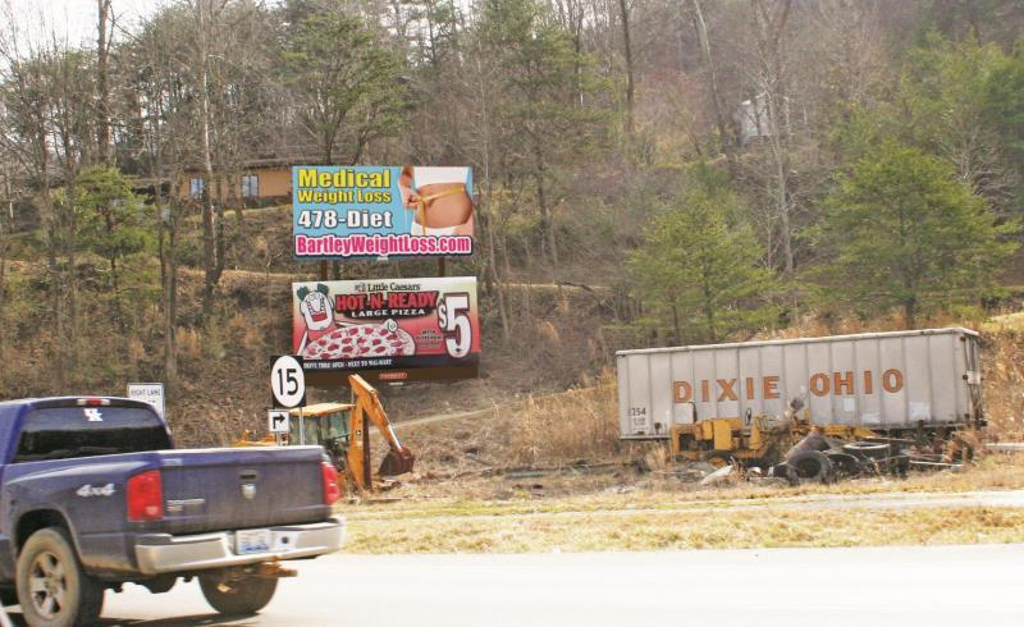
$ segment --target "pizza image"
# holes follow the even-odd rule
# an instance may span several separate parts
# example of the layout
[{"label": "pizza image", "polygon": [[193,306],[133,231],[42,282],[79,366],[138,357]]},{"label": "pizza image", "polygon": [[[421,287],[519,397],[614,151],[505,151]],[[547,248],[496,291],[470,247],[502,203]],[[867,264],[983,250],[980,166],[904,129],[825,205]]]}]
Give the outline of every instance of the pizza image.
[{"label": "pizza image", "polygon": [[411,355],[415,353],[415,342],[409,333],[395,326],[391,328],[383,324],[364,324],[341,327],[309,343],[302,352],[303,358],[313,360],[340,360],[365,357],[382,357]]}]

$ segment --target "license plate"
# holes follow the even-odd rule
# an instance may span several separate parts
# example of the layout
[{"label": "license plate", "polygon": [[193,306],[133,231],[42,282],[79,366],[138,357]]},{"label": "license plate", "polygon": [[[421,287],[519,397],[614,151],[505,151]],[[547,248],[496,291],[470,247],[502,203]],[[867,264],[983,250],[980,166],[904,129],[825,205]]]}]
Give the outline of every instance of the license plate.
[{"label": "license plate", "polygon": [[271,549],[272,541],[272,536],[270,531],[266,529],[256,529],[254,530],[240,530],[236,531],[235,536],[236,553],[240,555],[247,554],[266,552]]}]

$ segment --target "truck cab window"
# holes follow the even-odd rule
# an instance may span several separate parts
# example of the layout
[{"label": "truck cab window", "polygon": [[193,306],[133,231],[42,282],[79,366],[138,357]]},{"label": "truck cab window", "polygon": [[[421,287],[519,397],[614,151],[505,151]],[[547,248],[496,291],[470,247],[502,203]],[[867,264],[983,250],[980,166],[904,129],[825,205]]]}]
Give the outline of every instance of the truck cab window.
[{"label": "truck cab window", "polygon": [[169,436],[163,424],[155,413],[148,409],[133,407],[89,407],[70,406],[36,409],[31,411],[26,417],[13,463],[160,450],[172,448]]}]

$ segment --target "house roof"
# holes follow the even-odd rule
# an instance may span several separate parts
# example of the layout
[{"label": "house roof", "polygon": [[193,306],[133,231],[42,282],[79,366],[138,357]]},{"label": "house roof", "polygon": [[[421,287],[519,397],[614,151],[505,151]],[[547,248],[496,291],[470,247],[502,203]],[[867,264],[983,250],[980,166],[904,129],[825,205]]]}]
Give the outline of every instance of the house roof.
[{"label": "house roof", "polygon": [[[296,158],[271,157],[247,160],[236,164],[214,164],[213,169],[216,171],[234,171],[258,169],[289,168],[296,164],[315,163],[319,160],[300,157]],[[194,164],[183,167],[183,172],[192,173],[201,171],[205,168],[199,165]]]}]

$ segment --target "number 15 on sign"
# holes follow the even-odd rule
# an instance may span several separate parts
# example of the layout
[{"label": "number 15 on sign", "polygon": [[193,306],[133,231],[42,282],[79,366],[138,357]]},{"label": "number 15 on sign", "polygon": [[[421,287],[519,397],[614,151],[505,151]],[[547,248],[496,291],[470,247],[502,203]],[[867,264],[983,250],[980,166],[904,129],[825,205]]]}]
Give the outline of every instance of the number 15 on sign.
[{"label": "number 15 on sign", "polygon": [[304,404],[305,398],[305,383],[302,362],[298,358],[288,355],[277,358],[274,362],[271,371],[271,385],[273,396],[273,406],[277,408],[293,408]]}]

